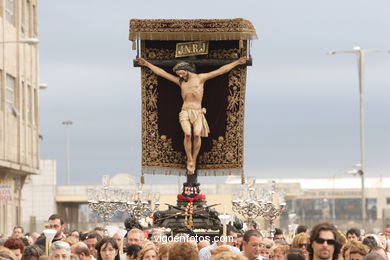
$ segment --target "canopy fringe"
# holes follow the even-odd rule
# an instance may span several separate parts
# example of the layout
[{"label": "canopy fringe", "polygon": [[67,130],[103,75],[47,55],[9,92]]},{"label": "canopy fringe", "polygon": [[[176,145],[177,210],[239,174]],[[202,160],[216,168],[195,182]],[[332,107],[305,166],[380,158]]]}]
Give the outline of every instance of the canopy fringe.
[{"label": "canopy fringe", "polygon": [[[146,174],[157,175],[168,175],[185,176],[187,171],[185,170],[187,169],[170,168],[156,167],[143,167],[142,170],[142,175]],[[243,176],[243,169],[239,168],[241,169],[199,169],[197,170],[198,176],[222,176],[239,175]]]}]

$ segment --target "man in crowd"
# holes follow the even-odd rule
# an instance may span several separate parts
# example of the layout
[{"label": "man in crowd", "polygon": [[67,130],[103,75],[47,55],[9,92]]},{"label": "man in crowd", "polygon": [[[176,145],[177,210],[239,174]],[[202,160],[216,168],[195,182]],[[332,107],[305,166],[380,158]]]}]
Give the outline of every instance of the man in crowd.
[{"label": "man in crowd", "polygon": [[388,260],[389,259],[388,254],[384,248],[380,246],[373,248],[370,252],[370,253],[374,253],[379,255],[383,257],[386,260]]},{"label": "man in crowd", "polygon": [[104,237],[104,233],[105,229],[102,227],[98,226],[94,228],[94,232],[98,233],[101,237]]},{"label": "man in crowd", "polygon": [[93,231],[89,233],[83,238],[85,238],[83,241],[87,246],[90,252],[93,256],[95,258],[97,258],[97,254],[96,245],[102,238],[102,236],[100,236],[100,234],[94,231]]},{"label": "man in crowd", "polygon": [[390,239],[390,224],[388,224],[384,227],[384,230],[383,235],[387,238],[385,239]]},{"label": "man in crowd", "polygon": [[285,239],[284,236],[282,229],[278,228],[275,228],[275,232],[273,238],[273,240],[278,240]]},{"label": "man in crowd", "polygon": [[249,230],[244,233],[242,244],[242,248],[243,250],[242,254],[248,258],[248,260],[259,260],[264,258],[260,255],[261,248],[263,247],[262,241],[263,237],[259,231],[255,230]]},{"label": "man in crowd", "polygon": [[122,253],[123,251],[123,238],[118,232],[116,233],[111,237],[116,241],[117,245],[118,243],[119,252]]},{"label": "man in crowd", "polygon": [[327,223],[320,223],[313,227],[310,237],[310,244],[308,249],[309,253],[309,260],[337,260],[342,246],[340,242],[339,234],[334,225]]},{"label": "man in crowd", "polygon": [[209,260],[211,257],[211,250],[216,248],[224,244],[224,241],[226,245],[230,250],[231,251],[235,253],[240,253],[239,249],[235,247],[231,246],[234,242],[234,237],[237,238],[237,234],[234,229],[231,225],[227,225],[227,237],[222,237],[222,229],[220,230],[219,237],[220,239],[212,244],[203,248],[199,251],[199,256],[200,260]]},{"label": "man in crowd", "polygon": [[83,242],[77,242],[71,246],[71,253],[76,255],[78,256],[80,260],[96,260],[92,254],[91,256],[90,250],[89,250],[87,245]]},{"label": "man in crowd", "polygon": [[152,234],[150,239],[154,244],[157,248],[161,248],[160,247],[165,241],[167,241],[166,236],[162,231],[154,231]]},{"label": "man in crowd", "polygon": [[[54,214],[50,216],[48,220],[49,224],[49,229],[53,229],[57,232],[52,242],[58,241],[60,240],[64,240],[66,237],[64,233],[65,228],[64,227],[64,222],[63,218],[59,215],[58,214]],[[44,236],[43,236],[38,239],[37,240],[35,244],[41,247],[41,248],[45,248],[46,237]]]},{"label": "man in crowd", "polygon": [[24,232],[23,227],[19,226],[15,226],[13,229],[13,232],[11,238],[19,239],[23,238],[24,234]]},{"label": "man in crowd", "polygon": [[127,234],[127,246],[135,244],[138,245],[142,247],[143,242],[145,238],[144,239],[144,234],[142,230],[136,228],[132,228],[134,229],[129,230]]},{"label": "man in crowd", "polygon": [[305,225],[299,225],[296,230],[296,234],[295,232],[296,235],[302,233],[306,233],[308,229],[309,228]]},{"label": "man in crowd", "polygon": [[357,228],[351,228],[346,232],[347,240],[350,241],[360,241],[360,230]]},{"label": "man in crowd", "polygon": [[200,251],[201,249],[205,247],[210,246],[210,242],[207,240],[202,240],[198,242],[197,247],[198,245],[198,250]]}]

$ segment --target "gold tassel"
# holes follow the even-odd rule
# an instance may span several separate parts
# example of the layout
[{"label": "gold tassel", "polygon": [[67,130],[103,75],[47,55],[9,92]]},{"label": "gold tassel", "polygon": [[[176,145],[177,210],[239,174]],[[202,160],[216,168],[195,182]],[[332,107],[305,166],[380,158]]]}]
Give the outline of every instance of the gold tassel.
[{"label": "gold tassel", "polygon": [[145,182],[144,176],[142,173],[140,180],[140,181],[142,185],[146,183]]},{"label": "gold tassel", "polygon": [[244,46],[243,41],[244,40],[239,40],[239,49],[243,49]]},{"label": "gold tassel", "polygon": [[245,184],[245,178],[244,173],[242,173],[241,178],[241,184]]},{"label": "gold tassel", "polygon": [[133,40],[132,43],[132,50],[136,50],[136,40]]}]

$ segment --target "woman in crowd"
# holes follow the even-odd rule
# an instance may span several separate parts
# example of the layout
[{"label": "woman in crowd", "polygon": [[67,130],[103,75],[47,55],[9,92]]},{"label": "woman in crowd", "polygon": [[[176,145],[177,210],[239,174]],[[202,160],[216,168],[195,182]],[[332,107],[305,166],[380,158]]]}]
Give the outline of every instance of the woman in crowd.
[{"label": "woman in crowd", "polygon": [[287,260],[286,253],[289,248],[289,246],[287,245],[276,245],[275,247],[271,248],[270,253],[270,259],[273,260]]},{"label": "woman in crowd", "polygon": [[23,254],[25,245],[21,239],[17,238],[10,238],[5,241],[4,246],[11,250],[15,256],[16,256],[17,260],[21,260],[22,254]]},{"label": "woman in crowd", "polygon": [[127,260],[136,260],[138,257],[139,253],[141,249],[141,247],[139,245],[135,244],[131,245],[130,245],[126,248],[126,252]]},{"label": "woman in crowd", "polygon": [[139,254],[138,259],[141,260],[157,260],[158,251],[155,245],[151,242],[146,242],[143,246]]},{"label": "woman in crowd", "polygon": [[291,248],[294,248],[302,250],[305,256],[305,260],[308,260],[309,258],[309,253],[307,249],[308,249],[309,243],[310,240],[308,235],[307,234],[307,233],[302,232],[296,235],[295,235],[292,241]]},{"label": "woman in crowd", "polygon": [[364,256],[368,254],[369,248],[365,245],[360,242],[361,241],[355,241],[354,240],[347,242],[343,247],[341,253],[344,259],[345,260],[361,260],[365,257]]},{"label": "woman in crowd", "polygon": [[217,255],[223,252],[230,251],[228,247],[222,245],[210,250],[211,255],[210,260],[215,260],[216,255]]},{"label": "woman in crowd", "polygon": [[97,255],[97,260],[120,260],[119,251],[118,245],[117,244],[115,240],[111,237],[104,237],[103,239],[99,241],[96,245]]},{"label": "woman in crowd", "polygon": [[16,257],[11,250],[3,246],[0,246],[0,260],[16,260]]},{"label": "woman in crowd", "polygon": [[44,253],[40,247],[35,245],[33,245],[25,248],[22,256],[21,260],[39,260],[40,256],[44,255]]},{"label": "woman in crowd", "polygon": [[158,259],[161,260],[168,260],[169,258],[169,251],[172,245],[172,243],[166,243],[161,245],[158,251]]},{"label": "woman in crowd", "polygon": [[262,244],[263,242],[262,248],[260,250],[260,255],[264,257],[263,258],[269,259],[270,253],[271,248],[275,246],[275,245],[274,241],[267,238],[264,238]]},{"label": "woman in crowd", "polygon": [[222,252],[218,254],[215,256],[215,260],[247,260],[249,259],[245,256],[244,255],[232,252],[229,249],[228,251]]},{"label": "woman in crowd", "polygon": [[79,240],[77,237],[69,236],[67,237],[62,241],[66,242],[71,246],[80,241]]},{"label": "woman in crowd", "polygon": [[67,243],[63,241],[55,241],[51,246],[49,252],[49,256],[50,260],[70,260],[71,251],[70,250],[70,245]]},{"label": "woman in crowd", "polygon": [[289,248],[291,249],[287,250],[286,255],[287,260],[305,260],[305,256],[303,251],[301,249],[295,248]]},{"label": "woman in crowd", "polygon": [[179,243],[174,243],[169,251],[169,260],[199,260],[199,257],[198,252],[191,243],[185,242],[177,242]]}]

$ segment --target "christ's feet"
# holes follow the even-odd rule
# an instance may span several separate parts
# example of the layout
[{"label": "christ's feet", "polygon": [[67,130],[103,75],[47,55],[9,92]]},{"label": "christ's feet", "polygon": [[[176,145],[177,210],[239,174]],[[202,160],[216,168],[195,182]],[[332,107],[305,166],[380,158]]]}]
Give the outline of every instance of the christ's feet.
[{"label": "christ's feet", "polygon": [[187,160],[187,166],[188,174],[190,175],[194,174],[195,170],[195,165],[193,161],[189,160],[188,162]]}]

